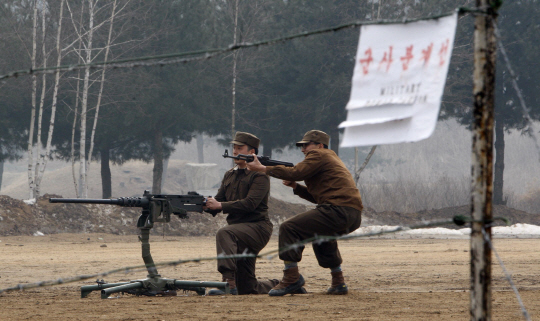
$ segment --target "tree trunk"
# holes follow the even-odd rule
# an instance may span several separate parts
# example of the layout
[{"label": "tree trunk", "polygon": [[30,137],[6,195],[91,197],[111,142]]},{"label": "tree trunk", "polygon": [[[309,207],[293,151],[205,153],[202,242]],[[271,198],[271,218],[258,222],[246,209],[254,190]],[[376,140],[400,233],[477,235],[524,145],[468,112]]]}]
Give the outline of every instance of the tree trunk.
[{"label": "tree trunk", "polygon": [[196,136],[197,149],[198,153],[198,162],[200,163],[204,163],[204,142],[203,135],[202,133],[198,133]]},{"label": "tree trunk", "polygon": [[[78,183],[76,175],[75,164],[75,139],[76,129],[78,114],[78,107],[80,100],[81,102],[80,95],[80,68],[77,72],[76,92],[75,97],[74,118],[72,128],[71,148],[71,152],[70,156],[72,167],[72,173],[76,197],[79,198],[80,196],[78,187]],[[82,38],[79,38],[78,52],[81,52],[82,44]],[[79,24],[79,26],[82,26],[83,16],[83,10],[81,10],[81,14]],[[78,63],[82,63],[82,59],[81,55],[78,55]]]},{"label": "tree trunk", "polygon": [[270,158],[272,158],[272,151],[274,147],[274,144],[272,140],[270,139],[265,139],[264,141],[262,154],[263,156],[267,156]]},{"label": "tree trunk", "polygon": [[161,177],[162,177],[161,186],[161,190],[163,190],[163,189],[167,175],[167,172],[170,158],[165,158],[163,164],[163,171]]},{"label": "tree trunk", "polygon": [[4,171],[4,161],[0,161],[0,192],[2,188],[3,173]]},{"label": "tree trunk", "polygon": [[[91,133],[90,144],[87,163],[86,172],[87,176],[90,169],[91,162],[94,145],[94,139],[96,131],[100,108],[105,79],[105,68],[102,70],[100,86],[96,105],[93,125]],[[107,44],[105,50],[104,62],[107,62],[109,53],[112,35],[113,25],[116,9],[116,0],[114,0],[111,16]]]},{"label": "tree trunk", "polygon": [[[46,76],[44,73],[42,76],[42,88],[39,107],[37,127],[36,148],[36,161],[34,171],[34,198],[38,198],[40,195],[40,186],[39,171],[41,166],[41,162],[45,156],[41,153],[42,141],[42,137],[41,133],[42,129],[42,121],[43,113],[46,91]],[[42,52],[43,68],[47,68],[46,40],[45,42],[46,31],[45,14],[45,10],[42,9],[41,13],[42,21]]]},{"label": "tree trunk", "polygon": [[354,175],[355,185],[358,187],[359,178],[361,173],[365,168],[367,166],[377,147],[377,145],[374,145],[371,149],[362,165],[359,169],[357,169],[358,163],[358,150],[359,149],[355,148],[355,170]]},{"label": "tree trunk", "polygon": [[72,167],[72,173],[74,185],[75,189],[76,197],[79,198],[79,193],[75,167],[75,138],[77,119],[78,106],[79,98],[79,79],[80,73],[78,73],[77,87],[76,96],[76,102],[74,110],[74,118],[72,126],[71,150],[70,158]]},{"label": "tree trunk", "polygon": [[110,165],[110,149],[108,144],[104,144],[100,150],[101,166],[102,193],[102,199],[109,199],[112,195],[112,183]]},{"label": "tree trunk", "polygon": [[[59,86],[60,72],[56,70],[55,75],[55,82],[51,110],[51,114],[48,133],[47,142],[45,148],[45,152],[40,155],[40,161],[36,164],[40,164],[38,174],[36,167],[36,197],[39,197],[41,183],[46,167],[48,161],[52,143],[52,139],[55,123],[55,116],[57,103],[57,99]],[[60,44],[62,25],[63,7],[65,0],[62,0],[60,10],[58,24],[56,44],[57,56],[57,66],[60,66],[62,54],[60,48]],[[43,46],[44,51],[46,46]],[[45,17],[42,18],[45,20]]]},{"label": "tree trunk", "polygon": [[504,139],[504,123],[500,120],[496,120],[495,123],[495,145],[494,143],[495,151],[494,180],[493,199],[493,203],[497,205],[506,205],[506,200],[504,200],[503,187],[503,177],[505,164],[504,163],[505,142]]},{"label": "tree trunk", "polygon": [[339,156],[339,132],[339,128],[336,126],[331,129],[329,134],[330,136],[330,144],[329,148],[332,150]]},{"label": "tree trunk", "polygon": [[[90,68],[86,66],[84,77],[83,94],[81,107],[80,140],[80,153],[79,184],[79,195],[83,198],[87,198],[86,167],[86,124],[88,101],[88,95],[90,84]],[[90,64],[92,61],[92,42],[94,27],[94,5],[93,0],[88,0],[89,8],[89,22],[88,41],[85,49],[86,53],[86,58],[85,63]]]},{"label": "tree trunk", "polygon": [[88,97],[89,75],[89,68],[85,68],[85,76],[83,90],[83,97],[82,101],[80,130],[79,163],[79,191],[78,193],[81,198],[86,198],[86,175],[86,123],[87,101]]},{"label": "tree trunk", "polygon": [[[37,78],[34,73],[32,76],[32,99],[31,120],[29,128],[28,147],[28,173],[29,195],[29,199],[34,198],[34,184],[35,184],[33,172],[33,142],[35,122],[36,103],[37,89]],[[36,49],[37,45],[36,41],[37,31],[37,1],[38,0],[34,1],[33,26],[33,41],[31,63],[34,70],[36,67]]]},{"label": "tree trunk", "polygon": [[154,160],[153,175],[152,194],[161,194],[161,185],[163,170],[163,140],[162,138],[163,134],[160,128],[154,131]]}]

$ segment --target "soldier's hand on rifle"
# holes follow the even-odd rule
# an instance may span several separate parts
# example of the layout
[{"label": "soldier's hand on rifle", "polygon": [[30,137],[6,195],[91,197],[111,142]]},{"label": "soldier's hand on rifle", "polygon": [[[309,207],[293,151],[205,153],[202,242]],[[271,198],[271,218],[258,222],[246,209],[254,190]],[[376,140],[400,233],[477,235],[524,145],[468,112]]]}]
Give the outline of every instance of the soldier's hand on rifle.
[{"label": "soldier's hand on rifle", "polygon": [[254,157],[254,159],[252,162],[248,162],[247,165],[247,169],[251,171],[256,171],[265,173],[266,171],[266,166],[262,165],[259,160],[257,156],[258,155],[252,154],[250,155]]},{"label": "soldier's hand on rifle", "polygon": [[222,210],[222,206],[220,202],[219,202],[215,199],[211,197],[208,197],[206,203],[206,205],[207,209],[214,210]]},{"label": "soldier's hand on rifle", "polygon": [[297,183],[294,181],[283,180],[283,182],[282,180],[283,185],[290,187],[292,187],[294,190],[297,186]]}]

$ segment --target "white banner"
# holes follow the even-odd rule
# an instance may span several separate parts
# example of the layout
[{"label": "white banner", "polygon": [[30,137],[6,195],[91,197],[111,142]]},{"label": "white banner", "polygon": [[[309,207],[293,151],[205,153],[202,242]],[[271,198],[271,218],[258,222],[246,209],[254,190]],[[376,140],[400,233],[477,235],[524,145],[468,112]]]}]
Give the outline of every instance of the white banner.
[{"label": "white banner", "polygon": [[426,20],[404,24],[378,25],[368,25],[362,26],[352,82],[351,96],[346,108],[348,112],[347,120],[339,125],[346,130],[340,146],[345,147],[386,144],[417,141],[429,137],[435,129],[453,45],[458,13],[435,20]]}]

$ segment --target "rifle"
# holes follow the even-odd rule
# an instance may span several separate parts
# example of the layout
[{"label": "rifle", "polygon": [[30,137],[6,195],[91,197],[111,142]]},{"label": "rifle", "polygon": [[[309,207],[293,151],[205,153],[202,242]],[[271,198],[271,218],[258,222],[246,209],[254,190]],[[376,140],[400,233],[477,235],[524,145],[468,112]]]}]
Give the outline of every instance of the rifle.
[{"label": "rifle", "polygon": [[142,208],[143,212],[137,223],[137,228],[152,228],[154,222],[170,222],[171,213],[182,219],[189,218],[186,212],[203,212],[203,208],[206,204],[206,198],[195,192],[190,192],[186,195],[174,195],[152,194],[147,190],[145,190],[142,197],[123,197],[115,199],[75,199],[53,198],[48,199],[50,203],[70,203],[93,204],[105,204],[116,205],[126,207],[138,207]]},{"label": "rifle", "polygon": [[148,279],[117,283],[104,283],[98,281],[98,285],[81,286],[81,297],[83,298],[93,291],[100,290],[102,299],[107,299],[111,293],[124,292],[137,295],[147,295],[151,296],[173,294],[178,289],[195,291],[204,296],[206,287],[219,287],[229,294],[229,286],[227,282],[213,282],[185,281],[163,278],[159,275],[155,264],[150,253],[149,234],[154,222],[170,222],[171,213],[182,219],[188,218],[187,212],[203,212],[206,201],[205,197],[195,192],[190,192],[186,195],[173,195],[151,194],[146,189],[141,197],[123,197],[115,199],[77,199],[49,198],[50,203],[109,204],[127,207],[142,207],[142,213],[136,223],[141,232],[140,239],[142,250],[142,257],[148,272]]},{"label": "rifle", "polygon": [[[267,166],[275,166],[282,165],[288,167],[294,167],[294,164],[287,162],[280,161],[271,159],[267,156],[257,156],[258,159],[261,164]],[[251,162],[254,161],[254,157],[250,155],[239,154],[238,156],[230,156],[227,149],[225,149],[225,151],[223,155],[221,155],[225,158],[230,158],[239,160],[243,160],[247,162]]]}]

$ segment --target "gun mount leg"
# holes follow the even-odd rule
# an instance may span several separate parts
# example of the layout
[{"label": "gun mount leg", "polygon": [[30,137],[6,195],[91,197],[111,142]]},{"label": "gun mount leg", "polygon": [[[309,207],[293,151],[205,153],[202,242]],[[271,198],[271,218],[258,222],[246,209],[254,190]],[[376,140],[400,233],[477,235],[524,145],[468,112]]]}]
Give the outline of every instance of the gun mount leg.
[{"label": "gun mount leg", "polygon": [[197,291],[198,294],[203,295],[205,294],[205,288],[207,287],[218,288],[224,291],[225,295],[230,293],[229,282],[214,282],[192,281],[188,281],[174,280],[174,284],[178,289],[191,290]]},{"label": "gun mount leg", "polygon": [[204,295],[207,287],[218,288],[228,294],[230,290],[228,282],[215,282],[193,281],[176,280],[158,277],[122,283],[102,284],[85,287],[86,295],[95,290],[101,289],[101,299],[107,299],[112,293],[125,292],[136,295],[156,296],[161,295],[167,295],[167,294],[177,290],[195,291],[199,295]]},{"label": "gun mount leg", "polygon": [[105,284],[103,283],[99,283],[96,285],[82,286],[81,289],[81,298],[84,298],[88,296],[91,292],[108,288],[113,287],[119,286],[121,285],[128,284],[131,282],[123,282],[119,283],[109,283]]},{"label": "gun mount leg", "polygon": [[[175,290],[195,291],[199,295],[204,295],[207,287],[219,288],[227,294],[231,293],[228,282],[217,282],[187,281],[163,278],[159,275],[156,267],[150,252],[150,245],[149,241],[150,229],[143,224],[137,226],[141,231],[140,242],[141,240],[142,257],[148,272],[147,279],[130,281],[131,282],[112,283],[108,284],[104,283],[99,283],[95,285],[81,287],[81,298],[86,298],[92,291],[101,290],[101,299],[107,299],[111,294],[121,292],[137,295],[153,296],[162,295],[176,295]],[[139,221],[145,223],[147,214],[144,210]]]},{"label": "gun mount leg", "polygon": [[143,288],[144,286],[142,282],[130,282],[130,283],[109,288],[101,290],[101,297],[102,299],[106,299],[108,298],[110,294],[114,293],[123,292],[127,292],[130,290],[134,290]]},{"label": "gun mount leg", "polygon": [[140,236],[142,251],[142,257],[147,269],[149,278],[158,277],[159,277],[156,266],[150,253],[150,249],[149,238],[150,229],[141,229],[141,238]]}]

